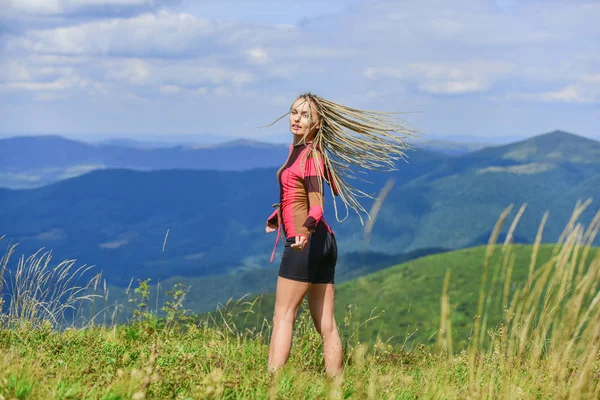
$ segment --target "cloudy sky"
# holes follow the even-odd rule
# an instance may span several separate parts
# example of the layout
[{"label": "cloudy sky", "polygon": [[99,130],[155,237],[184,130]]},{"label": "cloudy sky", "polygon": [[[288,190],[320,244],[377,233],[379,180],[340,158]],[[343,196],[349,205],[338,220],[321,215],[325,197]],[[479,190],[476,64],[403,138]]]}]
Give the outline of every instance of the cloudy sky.
[{"label": "cloudy sky", "polygon": [[377,110],[411,112],[403,118],[426,135],[472,135],[481,137],[530,136],[558,129],[600,139],[600,1],[556,0],[423,0],[419,1],[375,0],[0,0],[0,133],[54,133],[85,138],[95,134],[141,137],[145,134],[211,134],[258,139],[289,138],[285,121],[265,129],[256,129],[285,113],[297,94],[307,91],[353,106]]}]

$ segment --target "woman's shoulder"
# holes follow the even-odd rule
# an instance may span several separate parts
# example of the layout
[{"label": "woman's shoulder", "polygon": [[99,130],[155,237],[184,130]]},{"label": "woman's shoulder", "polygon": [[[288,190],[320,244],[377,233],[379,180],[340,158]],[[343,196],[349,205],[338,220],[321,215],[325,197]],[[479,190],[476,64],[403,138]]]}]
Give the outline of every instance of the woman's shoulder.
[{"label": "woman's shoulder", "polygon": [[306,153],[308,158],[314,158],[322,160],[323,158],[323,153],[320,147],[309,145],[307,145],[305,151]]},{"label": "woman's shoulder", "polygon": [[304,161],[301,163],[303,167],[304,172],[310,175],[323,175],[324,169],[324,163],[323,154],[319,150],[315,149],[307,149],[305,154],[302,158]]}]

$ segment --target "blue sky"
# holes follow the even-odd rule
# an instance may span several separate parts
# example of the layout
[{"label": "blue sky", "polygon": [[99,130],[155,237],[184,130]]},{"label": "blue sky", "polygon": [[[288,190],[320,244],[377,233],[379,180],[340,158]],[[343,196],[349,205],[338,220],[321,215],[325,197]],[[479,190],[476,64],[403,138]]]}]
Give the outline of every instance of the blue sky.
[{"label": "blue sky", "polygon": [[0,133],[51,133],[83,138],[98,134],[144,138],[144,134],[210,134],[268,140],[289,138],[285,120],[267,129],[259,129],[285,112],[297,94],[307,91],[359,108],[409,112],[403,118],[426,135],[472,135],[481,137],[530,136],[558,129],[600,139],[600,1],[435,0],[409,1],[392,0],[330,1],[246,0],[195,1],[143,0],[0,0]]}]

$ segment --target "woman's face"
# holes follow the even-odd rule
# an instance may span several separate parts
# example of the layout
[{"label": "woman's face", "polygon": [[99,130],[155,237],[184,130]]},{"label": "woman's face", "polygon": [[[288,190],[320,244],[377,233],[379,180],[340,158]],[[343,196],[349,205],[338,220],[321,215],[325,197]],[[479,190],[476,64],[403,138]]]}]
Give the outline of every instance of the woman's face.
[{"label": "woman's face", "polygon": [[289,116],[290,130],[292,134],[302,137],[308,132],[306,138],[307,142],[313,139],[319,124],[318,114],[315,106],[308,100],[303,98],[299,98],[292,105]]}]

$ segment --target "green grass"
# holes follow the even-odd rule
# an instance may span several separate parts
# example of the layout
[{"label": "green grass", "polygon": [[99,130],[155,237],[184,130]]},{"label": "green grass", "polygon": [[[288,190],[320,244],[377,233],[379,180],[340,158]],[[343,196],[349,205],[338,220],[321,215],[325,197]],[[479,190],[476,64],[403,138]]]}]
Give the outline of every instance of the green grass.
[{"label": "green grass", "polygon": [[[48,278],[53,268],[35,262],[25,265],[20,288],[40,288],[32,291],[20,291],[19,308],[11,306],[0,317],[0,398],[116,399],[212,398],[227,399],[324,399],[511,398],[558,398],[583,399],[600,398],[600,260],[597,249],[590,247],[600,228],[600,211],[587,229],[575,221],[583,208],[578,205],[557,246],[539,246],[539,239],[533,247],[493,244],[510,210],[505,210],[493,232],[490,246],[416,260],[364,278],[340,286],[340,299],[346,289],[361,310],[382,302],[394,293],[411,295],[421,326],[440,324],[432,335],[436,339],[408,349],[403,342],[386,342],[384,336],[371,345],[360,343],[359,337],[377,318],[366,322],[356,309],[344,310],[339,322],[344,358],[342,375],[332,380],[324,374],[321,342],[308,313],[302,311],[295,325],[291,358],[286,366],[275,375],[268,374],[266,364],[271,323],[256,311],[267,305],[239,300],[238,307],[247,307],[246,317],[263,319],[261,324],[246,328],[232,323],[241,316],[228,307],[195,320],[188,317],[180,306],[185,290],[177,289],[166,307],[169,317],[160,319],[147,308],[148,286],[144,281],[135,289],[136,319],[127,325],[73,327],[61,330],[56,325],[65,309],[54,301],[62,293],[46,292],[47,285],[64,287],[72,304],[88,294],[67,288],[67,276],[59,272],[56,282]],[[463,328],[460,322],[460,296],[475,300],[475,313]],[[393,277],[419,275],[423,281],[421,287],[388,283]],[[460,278],[462,269],[472,264],[479,276]],[[460,330],[469,329],[468,346],[460,351]],[[419,270],[444,277],[440,287]],[[435,298],[437,291],[438,307],[418,304],[421,299]],[[535,261],[524,270],[522,266],[529,255]],[[367,293],[371,283],[378,290]],[[0,264],[0,279],[5,269]]]},{"label": "green grass", "polygon": [[183,399],[200,398],[265,399],[274,394],[283,399],[364,398],[378,399],[461,398],[471,391],[477,399],[490,389],[498,393],[512,393],[512,398],[549,398],[555,385],[544,384],[548,362],[543,360],[535,370],[527,364],[519,365],[498,384],[495,372],[504,367],[502,356],[491,354],[482,360],[484,371],[480,382],[474,388],[469,376],[471,369],[468,353],[463,352],[449,358],[439,351],[425,347],[407,353],[383,344],[371,347],[359,346],[346,349],[344,375],[336,381],[323,374],[320,340],[312,328],[307,315],[303,315],[297,324],[291,359],[279,375],[271,377],[266,368],[268,349],[267,336],[259,334],[245,337],[229,333],[227,329],[206,323],[154,330],[151,323],[122,325],[112,329],[103,327],[58,332],[42,327],[34,329],[27,325],[0,332],[0,397],[23,399],[45,398],[64,399],[119,399],[144,398],[155,399],[176,398]]},{"label": "green grass", "polygon": [[[428,349],[411,353],[396,353],[384,346],[352,355],[347,361],[343,381],[332,381],[321,372],[323,368],[318,346],[319,338],[312,332],[300,327],[295,337],[292,355],[288,364],[277,377],[270,377],[266,369],[268,349],[265,337],[240,338],[216,327],[202,326],[189,327],[184,331],[169,329],[155,331],[147,330],[144,324],[127,326],[119,326],[115,329],[96,328],[79,331],[71,330],[59,333],[50,330],[22,328],[0,332],[0,395],[7,399],[53,398],[60,399],[130,399],[134,395],[157,399],[174,398],[219,398],[268,398],[270,392],[277,392],[280,398],[325,398],[337,389],[343,398],[384,398],[392,394],[396,398],[438,397],[444,393],[449,397],[457,398],[468,387],[467,358],[463,354],[452,360],[431,354]],[[444,385],[437,388],[432,379]]]}]

